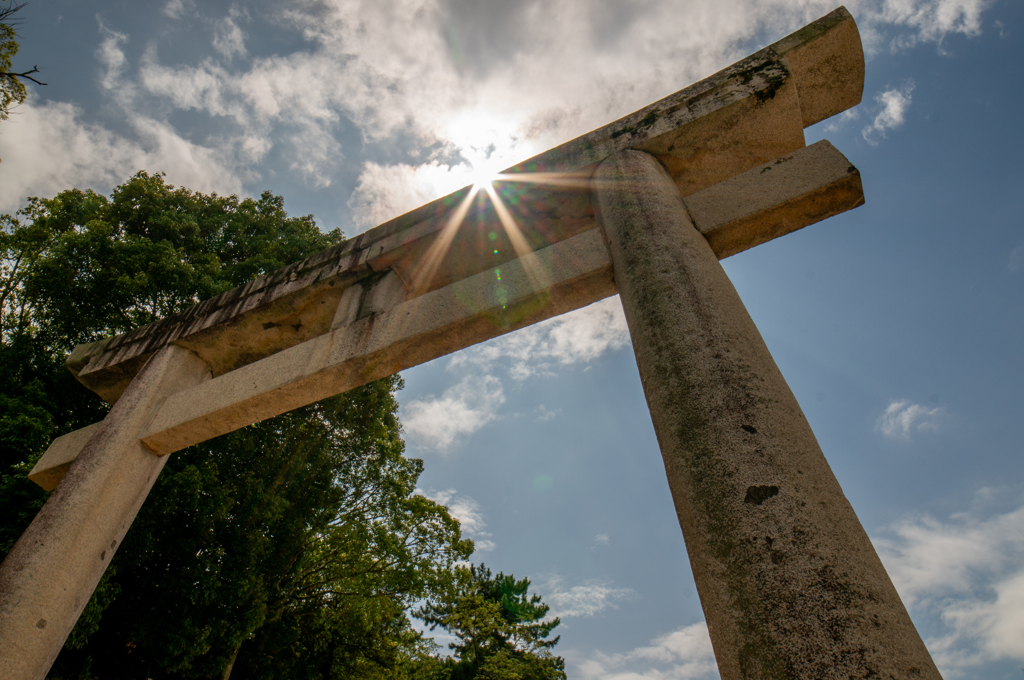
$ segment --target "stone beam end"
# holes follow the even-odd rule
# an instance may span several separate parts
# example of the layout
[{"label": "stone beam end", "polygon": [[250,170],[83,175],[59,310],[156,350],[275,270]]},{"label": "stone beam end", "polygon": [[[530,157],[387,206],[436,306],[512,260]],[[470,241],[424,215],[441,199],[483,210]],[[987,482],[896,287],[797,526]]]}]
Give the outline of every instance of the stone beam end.
[{"label": "stone beam end", "polygon": [[863,189],[859,171],[826,139],[808,147],[761,165],[726,181],[685,198],[686,207],[696,226],[708,241],[716,255],[722,259],[864,204]]},{"label": "stone beam end", "polygon": [[773,44],[772,48],[786,61],[795,76],[804,128],[860,104],[862,98],[865,72],[864,57],[860,34],[852,15],[842,6],[827,15]]},{"label": "stone beam end", "polygon": [[103,422],[98,422],[66,434],[54,440],[27,476],[44,490],[52,491],[65,474],[86,444],[98,430]]}]

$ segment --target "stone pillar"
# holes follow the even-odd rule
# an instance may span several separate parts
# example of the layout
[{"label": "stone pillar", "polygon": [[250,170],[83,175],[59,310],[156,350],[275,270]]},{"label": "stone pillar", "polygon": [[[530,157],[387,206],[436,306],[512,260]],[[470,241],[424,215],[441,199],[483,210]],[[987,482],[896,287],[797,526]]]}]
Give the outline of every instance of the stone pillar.
[{"label": "stone pillar", "polygon": [[722,679],[929,678],[941,677],[864,531],[826,461],[801,410],[716,256],[691,222],[675,184],[654,157],[639,151],[625,151],[605,161],[595,173],[595,203],[611,252],[615,280],[627,318],[637,363]]},{"label": "stone pillar", "polygon": [[42,680],[46,675],[168,458],[154,454],[142,446],[139,436],[163,398],[210,378],[210,368],[195,353],[171,344],[153,356],[128,387],[0,567],[0,678],[7,680]]}]

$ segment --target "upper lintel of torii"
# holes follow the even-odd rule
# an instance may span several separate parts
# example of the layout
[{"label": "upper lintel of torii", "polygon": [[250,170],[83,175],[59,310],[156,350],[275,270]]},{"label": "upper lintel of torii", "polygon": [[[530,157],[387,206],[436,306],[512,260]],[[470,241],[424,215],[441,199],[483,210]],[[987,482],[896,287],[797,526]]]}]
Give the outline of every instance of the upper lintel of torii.
[{"label": "upper lintel of torii", "polygon": [[[676,182],[694,222],[721,259],[864,203],[859,172],[826,141],[805,148],[803,129],[861,102],[865,66],[859,33],[850,13],[843,7],[709,77],[625,117],[514,166],[502,174],[521,179],[501,183],[502,205],[467,186],[322,252],[168,318],[115,337],[77,346],[66,363],[80,381],[109,402],[115,402],[145,361],[159,348],[172,342],[195,352],[210,365],[214,378],[207,390],[228,389],[217,378],[335,332],[346,332],[348,366],[339,357],[334,368],[360,374],[353,386],[616,293],[591,201],[589,178],[599,162],[624,149],[639,149],[657,156]],[[416,332],[414,300],[430,297],[441,308],[460,307],[445,323],[433,319]],[[481,291],[471,283],[498,268],[508,271],[501,293]],[[331,391],[353,381],[330,379]],[[419,351],[428,337],[432,352]]]}]

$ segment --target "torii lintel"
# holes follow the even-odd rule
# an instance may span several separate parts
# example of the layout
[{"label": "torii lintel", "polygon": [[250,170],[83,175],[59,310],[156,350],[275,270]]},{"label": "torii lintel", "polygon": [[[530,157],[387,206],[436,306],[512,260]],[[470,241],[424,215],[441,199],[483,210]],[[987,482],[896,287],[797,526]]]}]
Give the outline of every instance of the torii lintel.
[{"label": "torii lintel", "polygon": [[[170,413],[167,405],[158,420],[189,434],[183,437],[150,432],[145,442],[157,452],[167,453],[549,317],[581,307],[615,293],[609,261],[601,244],[591,197],[591,174],[601,161],[625,149],[643,150],[657,157],[674,180],[696,225],[721,259],[864,203],[860,175],[840,152],[824,141],[805,148],[803,128],[860,103],[865,63],[856,24],[845,8],[841,8],[709,77],[625,117],[505,170],[503,186],[515,196],[508,209],[520,234],[508,234],[492,201],[472,200],[473,186],[454,192],[322,252],[168,318],[115,337],[77,346],[66,363],[82,383],[113,404],[150,355],[170,342],[198,353],[221,381],[202,390],[224,396],[206,413]],[[236,417],[224,418],[223,402],[244,396],[226,386],[254,375],[281,374],[280,368],[259,361],[304,343],[301,356],[322,353],[332,331],[347,348],[328,368],[343,378],[318,381],[318,391],[287,389],[290,398],[282,398],[282,388],[310,374],[308,365],[250,391],[243,398],[262,403],[231,408]],[[78,450],[83,432],[58,440],[31,475],[51,489]],[[470,278],[503,267],[505,298],[478,296],[470,303],[460,289],[475,288]],[[409,324],[409,317],[431,317],[428,306],[444,296],[463,301],[448,323]],[[548,281],[527,280],[531,257],[560,263]],[[450,230],[454,215],[463,208],[462,220],[483,228]],[[342,300],[355,306],[346,325],[336,316]],[[382,333],[383,321],[401,316],[402,330]],[[429,301],[411,304],[416,298],[443,289]],[[361,327],[371,324],[377,329],[371,341]],[[253,363],[247,374],[226,375]],[[182,404],[202,403],[182,395]],[[571,253],[590,253],[590,260]]]}]

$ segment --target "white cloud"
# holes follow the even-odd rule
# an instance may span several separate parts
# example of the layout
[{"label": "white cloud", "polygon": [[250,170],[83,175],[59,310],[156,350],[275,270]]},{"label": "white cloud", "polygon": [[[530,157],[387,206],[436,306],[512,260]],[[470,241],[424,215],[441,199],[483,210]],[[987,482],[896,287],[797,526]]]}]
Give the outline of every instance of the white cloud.
[{"label": "white cloud", "polygon": [[100,63],[105,69],[100,81],[102,87],[107,90],[115,90],[125,85],[125,73],[127,69],[127,59],[121,47],[128,39],[127,35],[110,29],[100,20],[100,31],[103,37],[95,56]]},{"label": "white cloud", "polygon": [[495,544],[491,539],[491,533],[486,531],[487,526],[478,503],[473,498],[463,495],[458,497],[454,488],[443,491],[427,493],[419,489],[416,492],[442,505],[447,506],[450,514],[459,521],[464,535],[474,540],[476,553],[490,551],[495,548]]},{"label": "white cloud", "polygon": [[614,601],[634,596],[634,590],[626,588],[612,588],[606,581],[594,580],[565,589],[561,577],[554,577],[548,580],[545,591],[544,600],[551,608],[548,616],[561,618],[578,617],[591,617],[610,607],[615,607]]},{"label": "white cloud", "polygon": [[431,395],[423,399],[414,400],[402,407],[402,422],[411,444],[444,453],[464,437],[472,434],[497,417],[497,409],[506,401],[500,379],[490,375],[477,376],[466,376],[457,384],[447,389],[439,399]]},{"label": "white cloud", "polygon": [[901,127],[905,120],[905,115],[911,104],[912,100],[911,94],[914,88],[913,82],[908,82],[903,87],[886,90],[876,95],[875,100],[879,107],[879,110],[871,124],[862,129],[862,135],[867,142],[873,145],[877,145],[879,138],[886,137],[886,131]]},{"label": "white cloud", "polygon": [[179,20],[186,14],[186,12],[192,9],[193,5],[192,1],[182,0],[168,0],[163,7],[162,13],[169,18]]},{"label": "white cloud", "polygon": [[473,182],[475,177],[473,169],[467,164],[448,165],[433,161],[428,163],[415,166],[403,163],[384,166],[373,162],[365,163],[355,190],[348,201],[356,226],[356,231],[362,231],[402,214],[436,198],[447,194]]},{"label": "white cloud", "polygon": [[568,365],[592,361],[607,351],[623,348],[629,341],[629,332],[618,296],[614,296],[588,306],[481,344],[458,353],[449,362],[449,368],[468,366],[492,366],[500,360],[507,360],[511,377],[521,380],[534,374],[549,372],[554,365]]},{"label": "white cloud", "polygon": [[547,408],[545,404],[540,404],[535,408],[533,412],[536,417],[536,420],[540,422],[548,422],[556,418],[561,409],[553,410]]},{"label": "white cloud", "polygon": [[70,187],[91,188],[104,194],[139,170],[166,172],[169,182],[202,191],[228,194],[241,192],[241,180],[233,170],[232,163],[217,150],[196,145],[180,137],[169,125],[152,119],[139,117],[132,121],[137,137],[132,139],[84,121],[81,109],[66,103],[47,103],[39,106],[29,102],[19,107],[0,130],[0,210],[13,211],[22,205],[28,196],[51,196]]},{"label": "white cloud", "polygon": [[901,596],[918,619],[926,621],[938,633],[925,641],[946,678],[977,677],[972,669],[981,664],[1004,660],[1024,661],[1024,591],[1024,504],[1003,513],[992,508],[999,495],[988,489],[981,489],[971,509],[951,516],[943,521],[927,515],[906,519],[883,530],[874,543]]},{"label": "white cloud", "polygon": [[606,546],[610,544],[610,535],[602,533],[596,535],[593,542],[592,549],[596,549],[597,547],[601,547]]},{"label": "white cloud", "polygon": [[212,45],[223,57],[230,59],[236,56],[240,57],[246,55],[245,40],[245,35],[232,17],[226,17],[216,22]]},{"label": "white cloud", "polygon": [[243,185],[239,150],[246,140],[219,138],[210,146],[195,143],[184,137],[162,117],[149,115],[137,110],[140,88],[128,77],[129,65],[123,49],[128,40],[126,35],[108,28],[100,21],[101,42],[95,56],[103,67],[99,85],[123,117],[118,131],[90,122],[86,111],[71,104],[60,102],[37,103],[32,99],[18,108],[0,132],[0,210],[15,210],[29,195],[50,196],[68,188],[92,189],[105,193],[140,170],[166,173],[168,182],[204,192],[241,193]]},{"label": "white cloud", "polygon": [[567,655],[569,661],[574,662],[577,677],[587,680],[717,680],[719,677],[707,628],[703,621],[682,628],[654,639],[649,646],[640,647],[626,653],[606,654],[600,651],[589,652],[585,655],[577,652]]},{"label": "white cloud", "polygon": [[870,16],[870,21],[908,27],[917,31],[911,35],[913,39],[932,42],[940,42],[949,35],[957,33],[969,36],[975,36],[981,33],[981,14],[986,7],[992,4],[990,0],[887,0],[882,4],[879,13]]},{"label": "white cloud", "polygon": [[184,66],[173,69],[158,64],[158,55],[154,49],[148,49],[145,54],[139,72],[140,76],[139,83],[147,94],[168,98],[173,101],[175,108],[183,110],[201,110],[216,116],[229,116],[245,125],[249,125],[249,115],[245,108],[233,98],[227,71],[210,59],[206,59],[197,66]]},{"label": "white cloud", "polygon": [[886,437],[894,439],[909,440],[912,434],[937,431],[945,411],[938,407],[930,409],[921,405],[912,403],[907,400],[893,400],[876,422],[876,430],[880,431]]}]

